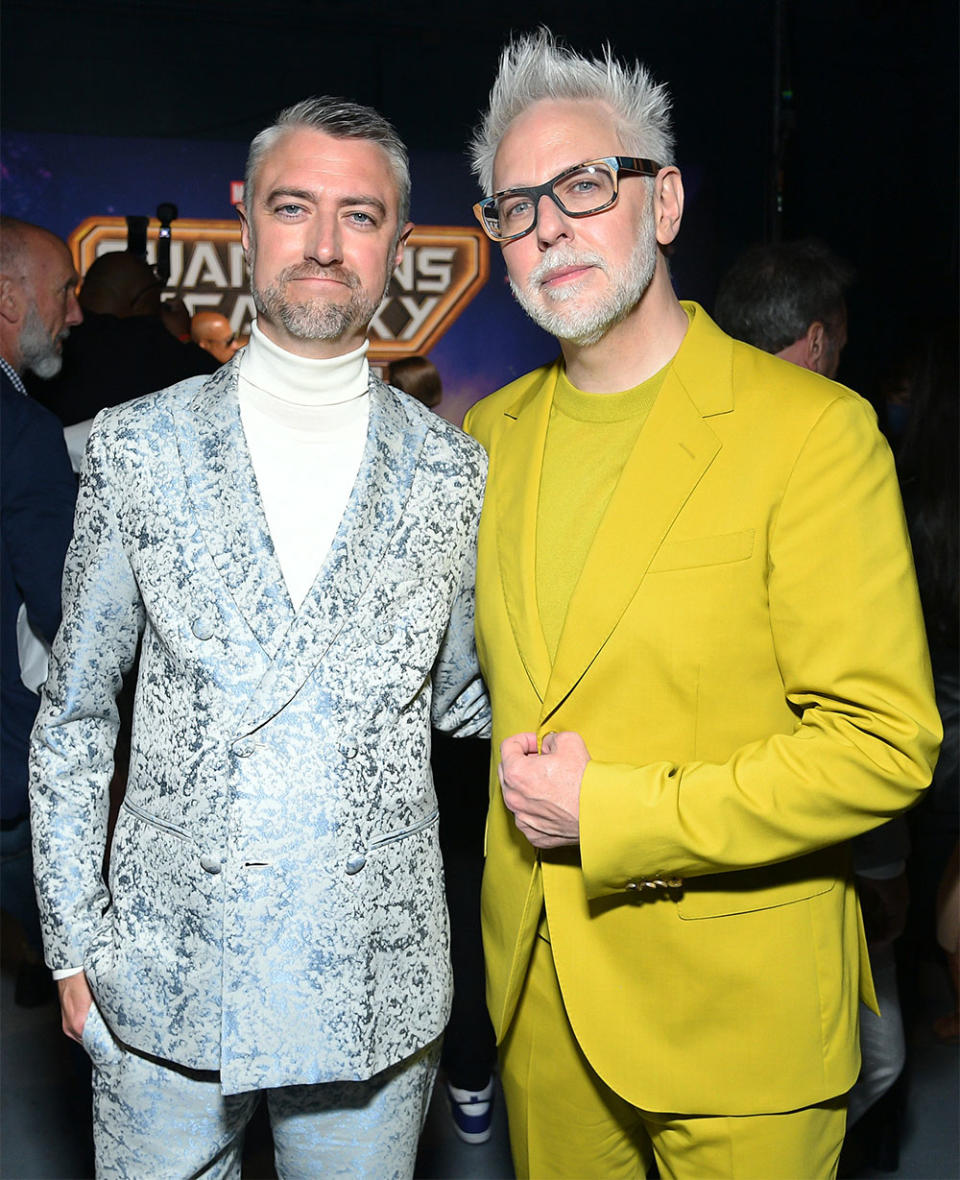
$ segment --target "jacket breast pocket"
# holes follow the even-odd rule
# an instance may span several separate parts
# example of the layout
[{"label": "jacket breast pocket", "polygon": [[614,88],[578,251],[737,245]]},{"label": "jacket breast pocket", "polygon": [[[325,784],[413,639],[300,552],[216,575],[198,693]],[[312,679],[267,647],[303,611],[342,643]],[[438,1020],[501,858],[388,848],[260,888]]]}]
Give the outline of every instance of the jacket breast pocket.
[{"label": "jacket breast pocket", "polygon": [[740,562],[752,557],[756,530],[748,529],[742,531],[718,535],[665,541],[657,553],[649,568],[650,573]]},{"label": "jacket breast pocket", "polygon": [[844,871],[836,849],[828,849],[795,860],[748,870],[688,878],[678,902],[678,914],[681,919],[696,920],[742,914],[791,904],[825,894],[834,888]]}]

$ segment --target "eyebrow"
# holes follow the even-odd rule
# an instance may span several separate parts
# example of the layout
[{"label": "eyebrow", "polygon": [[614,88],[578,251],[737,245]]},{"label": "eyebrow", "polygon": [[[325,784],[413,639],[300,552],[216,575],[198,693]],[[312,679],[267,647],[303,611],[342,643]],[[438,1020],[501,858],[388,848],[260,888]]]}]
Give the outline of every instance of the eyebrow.
[{"label": "eyebrow", "polygon": [[[290,197],[318,204],[320,199],[316,191],[282,187],[272,190],[265,199],[267,204],[286,197]],[[386,216],[388,211],[386,206],[380,198],[367,194],[355,194],[342,197],[338,199],[338,207],[344,207],[358,205],[370,206],[379,211],[382,216]]]}]

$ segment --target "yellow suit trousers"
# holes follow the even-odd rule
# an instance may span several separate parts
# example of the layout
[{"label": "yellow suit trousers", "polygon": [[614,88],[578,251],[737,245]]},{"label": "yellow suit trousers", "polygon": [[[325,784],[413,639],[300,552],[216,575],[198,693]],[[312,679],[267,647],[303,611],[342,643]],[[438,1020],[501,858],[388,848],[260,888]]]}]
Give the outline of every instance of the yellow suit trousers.
[{"label": "yellow suit trousers", "polygon": [[643,1180],[654,1155],[663,1180],[827,1180],[835,1177],[846,1125],[846,1096],[795,1111],[753,1116],[688,1116],[674,1112],[651,1112],[632,1106],[607,1086],[586,1060],[567,1019],[548,941],[538,935],[515,1016],[501,1050],[501,1076],[510,1115],[511,1148],[518,1180]]}]

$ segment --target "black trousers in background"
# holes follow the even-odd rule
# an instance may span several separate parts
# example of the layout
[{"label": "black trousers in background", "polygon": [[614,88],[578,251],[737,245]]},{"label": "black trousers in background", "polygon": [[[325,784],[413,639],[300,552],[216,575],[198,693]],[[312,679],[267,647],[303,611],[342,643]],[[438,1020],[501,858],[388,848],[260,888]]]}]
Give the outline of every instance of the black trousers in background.
[{"label": "black trousers in background", "polygon": [[434,730],[432,764],[440,811],[440,843],[444,862],[447,902],[450,915],[454,994],[452,1012],[444,1040],[441,1064],[451,1085],[467,1090],[479,1090],[487,1085],[496,1057],[495,1039],[485,1003],[485,979],[480,920],[480,889],[483,867],[483,840],[488,800],[490,741],[479,739],[453,739]]}]

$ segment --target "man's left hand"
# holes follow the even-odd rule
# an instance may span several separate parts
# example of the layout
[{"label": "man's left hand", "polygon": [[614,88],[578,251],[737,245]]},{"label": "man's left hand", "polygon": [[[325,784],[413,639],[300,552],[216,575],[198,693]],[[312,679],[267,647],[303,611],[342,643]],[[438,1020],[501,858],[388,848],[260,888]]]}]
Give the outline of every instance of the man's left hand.
[{"label": "man's left hand", "polygon": [[534,847],[548,849],[579,843],[579,799],[582,777],[590,756],[582,737],[573,730],[549,734],[543,739],[539,754],[535,733],[522,733],[506,739],[501,745],[501,759],[498,772],[505,804],[514,815],[517,827]]}]

